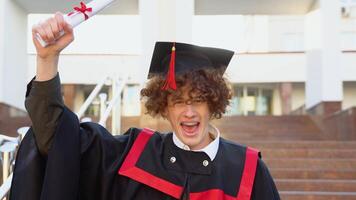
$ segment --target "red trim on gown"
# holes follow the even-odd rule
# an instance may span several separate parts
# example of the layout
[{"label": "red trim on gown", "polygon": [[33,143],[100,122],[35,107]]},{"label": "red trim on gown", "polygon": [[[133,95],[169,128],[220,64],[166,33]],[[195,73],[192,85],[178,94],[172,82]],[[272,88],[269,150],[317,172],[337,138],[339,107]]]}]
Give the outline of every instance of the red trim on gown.
[{"label": "red trim on gown", "polygon": [[[155,131],[148,129],[143,129],[138,136],[118,172],[118,174],[128,177],[136,181],[144,184],[162,192],[171,196],[177,199],[179,199],[183,191],[183,187],[170,182],[154,175],[148,172],[143,169],[136,167],[136,163],[144,149],[149,140],[153,135]],[[258,157],[258,150],[252,149],[254,148],[247,147],[246,151],[246,155],[244,169],[242,175],[239,192],[238,191],[237,198],[226,194],[220,189],[213,189],[207,190],[203,192],[190,192],[190,200],[250,200],[252,192],[255,175],[256,173]]]}]

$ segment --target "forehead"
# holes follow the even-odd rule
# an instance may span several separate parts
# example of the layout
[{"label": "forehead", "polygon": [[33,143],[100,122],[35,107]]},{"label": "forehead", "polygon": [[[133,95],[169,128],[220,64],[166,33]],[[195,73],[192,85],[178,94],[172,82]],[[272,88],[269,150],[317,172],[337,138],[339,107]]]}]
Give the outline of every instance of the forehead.
[{"label": "forehead", "polygon": [[200,92],[197,88],[193,88],[189,85],[187,85],[185,86],[180,88],[173,92],[168,95],[168,100],[183,99],[195,98],[196,97],[202,96],[201,90]]}]

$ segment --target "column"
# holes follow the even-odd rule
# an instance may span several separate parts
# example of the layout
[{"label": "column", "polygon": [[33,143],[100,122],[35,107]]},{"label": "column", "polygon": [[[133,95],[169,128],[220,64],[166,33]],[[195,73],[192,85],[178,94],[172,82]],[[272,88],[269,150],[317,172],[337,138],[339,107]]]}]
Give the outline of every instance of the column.
[{"label": "column", "polygon": [[9,0],[2,0],[0,3],[0,65],[0,101],[14,107],[24,109],[24,100],[27,78],[27,65],[28,61],[27,52],[27,14],[25,10],[18,5],[15,1]]},{"label": "column", "polygon": [[342,54],[340,46],[340,33],[339,35],[341,17],[339,0],[319,0],[319,8],[310,12],[306,16],[306,28],[305,32],[306,44],[306,65],[307,69],[306,90],[306,108],[310,113],[323,115],[335,112],[341,109],[341,104],[343,96],[342,79],[341,74],[343,65],[342,62]]},{"label": "column", "polygon": [[142,65],[148,68],[151,58],[153,50],[154,44],[157,41],[173,41],[191,43],[192,41],[192,28],[194,13],[194,1],[188,0],[157,0],[147,1],[141,0],[139,3],[139,7],[142,26],[142,61]]},{"label": "column", "polygon": [[191,43],[192,39],[192,28],[194,13],[194,1],[188,0],[157,0],[158,4],[158,11],[159,19],[158,17],[159,31],[159,40],[166,41],[175,41],[180,42]]},{"label": "column", "polygon": [[141,20],[142,43],[142,48],[141,53],[140,60],[142,71],[143,72],[141,79],[143,83],[145,79],[146,80],[153,50],[155,42],[158,40],[158,16],[159,18],[158,11],[158,6],[159,0],[149,0],[151,1],[144,0],[140,0],[139,3],[139,12]]},{"label": "column", "polygon": [[288,115],[291,113],[292,105],[292,83],[288,82],[282,82],[284,83],[280,83],[279,87],[280,97],[281,101],[282,115]]},{"label": "column", "polygon": [[76,85],[74,84],[64,84],[62,87],[63,94],[64,98],[64,102],[66,106],[72,110],[74,110],[75,100],[76,89]]},{"label": "column", "polygon": [[[4,68],[5,60],[4,62],[5,46],[5,24],[5,1],[0,1],[0,30],[3,30],[1,31],[0,32],[0,103],[4,101],[3,98],[4,77]],[[0,108],[0,117],[1,115],[1,107]],[[1,106],[1,103],[0,105]]]}]

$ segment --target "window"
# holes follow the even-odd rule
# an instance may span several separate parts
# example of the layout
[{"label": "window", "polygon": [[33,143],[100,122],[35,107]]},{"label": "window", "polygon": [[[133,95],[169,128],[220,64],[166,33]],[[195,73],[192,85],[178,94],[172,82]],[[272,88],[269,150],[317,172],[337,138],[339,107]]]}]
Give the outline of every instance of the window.
[{"label": "window", "polygon": [[227,115],[267,115],[272,114],[272,105],[273,89],[267,88],[262,87],[264,86],[248,86],[234,85],[233,90],[234,90],[234,94],[231,101],[230,105],[228,109]]}]

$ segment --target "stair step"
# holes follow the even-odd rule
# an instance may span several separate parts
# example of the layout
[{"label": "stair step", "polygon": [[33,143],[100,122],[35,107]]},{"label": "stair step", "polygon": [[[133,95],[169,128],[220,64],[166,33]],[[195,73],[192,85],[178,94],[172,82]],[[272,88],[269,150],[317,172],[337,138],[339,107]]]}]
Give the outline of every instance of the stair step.
[{"label": "stair step", "polygon": [[324,170],[318,169],[304,169],[284,168],[271,168],[270,171],[273,177],[277,179],[288,179],[286,178],[293,179],[347,179],[356,180],[356,169],[352,170],[347,170],[327,169],[328,170],[322,169]]},{"label": "stair step", "polygon": [[258,148],[287,148],[285,149],[298,148],[319,149],[323,148],[324,149],[356,149],[356,141],[332,141],[328,140],[322,141],[312,141],[308,140],[302,141],[278,141],[270,140],[272,141],[265,140],[267,141],[237,141],[238,143],[246,145],[251,147]]},{"label": "stair step", "polygon": [[352,170],[356,169],[356,159],[316,159],[292,158],[288,159],[264,159],[265,162],[270,169],[275,168],[285,168],[304,169],[333,169],[348,170]]},{"label": "stair step", "polygon": [[356,148],[354,149],[317,149],[297,148],[261,148],[259,149],[262,153],[263,158],[288,158],[286,159],[293,158],[356,158]]},{"label": "stair step", "polygon": [[213,122],[215,124],[224,132],[238,133],[245,132],[253,133],[258,132],[272,133],[285,132],[295,133],[300,132],[316,132],[316,133],[320,132],[320,129],[315,123],[309,116],[235,116],[231,117],[227,116],[221,120],[217,120]]},{"label": "stair step", "polygon": [[275,182],[277,187],[279,191],[286,191],[290,190],[297,191],[322,191],[331,192],[329,191],[336,192],[356,192],[356,180],[337,180],[317,179],[275,179]]},{"label": "stair step", "polygon": [[327,192],[313,191],[309,192],[299,191],[279,191],[282,200],[356,200],[356,192]]},{"label": "stair step", "polygon": [[306,140],[310,140],[319,141],[321,137],[319,135],[309,134],[281,134],[283,133],[277,134],[267,134],[255,133],[257,134],[249,133],[245,133],[247,134],[242,134],[235,136],[228,136],[225,134],[222,135],[222,137],[233,141],[249,140],[253,141],[268,140],[280,140],[286,141],[291,140],[295,141]]}]

